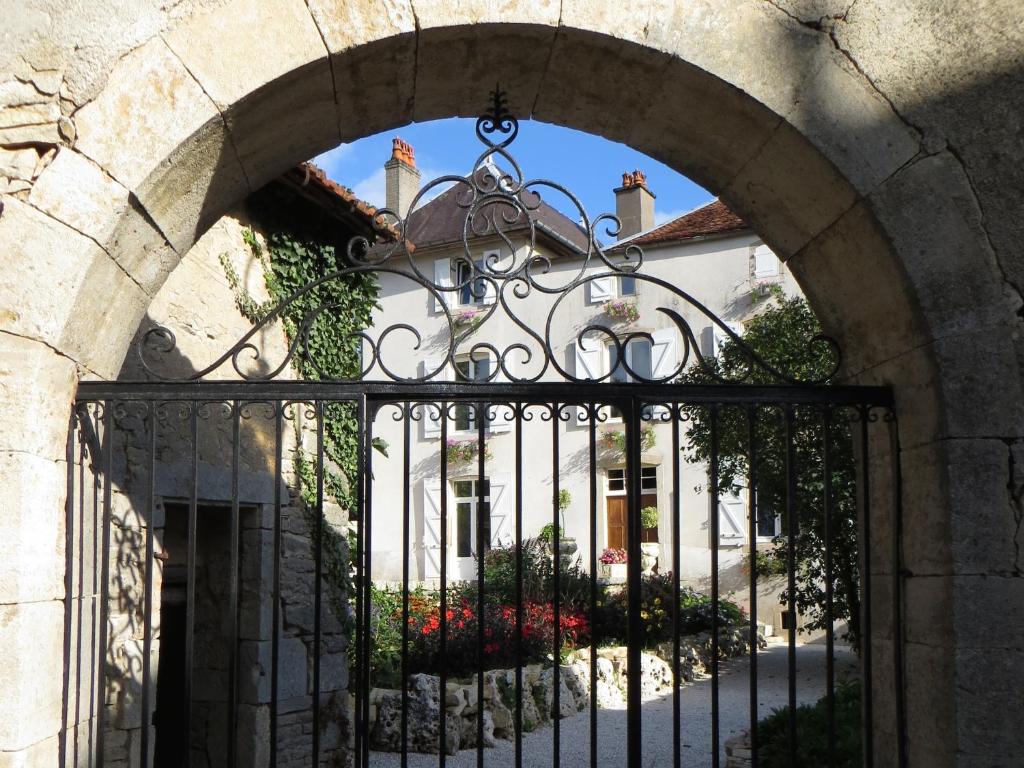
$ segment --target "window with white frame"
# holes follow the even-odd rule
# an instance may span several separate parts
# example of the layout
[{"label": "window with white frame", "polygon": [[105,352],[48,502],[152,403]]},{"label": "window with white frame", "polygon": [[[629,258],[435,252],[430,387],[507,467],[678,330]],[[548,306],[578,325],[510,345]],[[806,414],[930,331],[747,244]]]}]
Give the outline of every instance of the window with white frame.
[{"label": "window with white frame", "polygon": [[475,260],[475,270],[465,261],[455,261],[456,271],[455,280],[457,285],[461,286],[458,295],[458,303],[463,306],[482,305],[486,302],[487,286],[485,281],[478,276],[474,279],[474,274],[479,275],[484,269],[484,259]]},{"label": "window with white frame", "polygon": [[[627,477],[625,468],[609,468],[606,472],[606,495],[625,495],[627,491]],[[647,494],[657,493],[657,466],[641,466],[641,494]]]},{"label": "window with white frame", "polygon": [[[486,381],[491,377],[492,365],[491,357],[484,353],[474,355],[468,355],[457,357],[455,361],[456,376],[459,381]],[[477,429],[477,407],[472,404],[458,403],[455,407],[455,430],[460,431],[471,431]],[[489,423],[485,415],[485,426]],[[486,406],[481,406],[481,410],[486,409]]]},{"label": "window with white frame", "polygon": [[611,299],[619,297],[631,297],[637,295],[639,282],[633,274],[622,274],[617,277],[611,276],[606,276],[589,280],[587,284],[587,303],[592,304],[602,304]]},{"label": "window with white frame", "polygon": [[[616,383],[630,383],[640,380],[650,380],[652,376],[652,351],[651,342],[646,339],[634,339],[626,344],[624,348],[624,360],[619,360],[619,348],[613,343],[606,344],[607,363],[610,374],[609,381]],[[622,418],[621,410],[613,406],[609,406],[609,419],[618,420]]]},{"label": "window with white frame", "polygon": [[456,553],[458,557],[472,557],[476,551],[478,525],[483,527],[483,539],[485,550],[491,546],[490,496],[490,481],[486,477],[481,481],[474,479],[459,479],[452,481],[453,500],[455,505],[456,528],[455,533]]}]

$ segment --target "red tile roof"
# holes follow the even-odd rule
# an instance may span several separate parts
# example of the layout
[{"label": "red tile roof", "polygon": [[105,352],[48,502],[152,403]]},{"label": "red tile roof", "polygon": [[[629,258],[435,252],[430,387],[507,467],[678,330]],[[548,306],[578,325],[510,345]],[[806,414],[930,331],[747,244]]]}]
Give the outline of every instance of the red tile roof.
[{"label": "red tile roof", "polygon": [[649,231],[615,245],[657,245],[711,235],[722,234],[749,228],[749,225],[724,203],[718,199],[689,213],[683,215]]},{"label": "red tile roof", "polygon": [[[333,208],[335,213],[352,216],[360,220],[367,226],[373,226],[373,220],[377,213],[376,207],[356,197],[350,189],[328,178],[325,172],[310,162],[305,162],[283,174],[279,180],[298,190],[316,191],[320,193],[315,202],[326,208]],[[398,239],[398,231],[389,224],[381,234],[392,239]]]}]

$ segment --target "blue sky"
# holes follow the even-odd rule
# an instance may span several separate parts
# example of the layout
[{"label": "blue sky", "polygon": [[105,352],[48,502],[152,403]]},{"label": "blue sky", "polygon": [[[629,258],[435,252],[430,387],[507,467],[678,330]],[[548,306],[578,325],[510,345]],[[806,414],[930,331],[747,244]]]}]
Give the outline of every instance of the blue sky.
[{"label": "blue sky", "polygon": [[[621,185],[621,173],[638,169],[646,172],[649,188],[655,193],[656,224],[673,218],[711,200],[713,196],[698,185],[655,160],[624,145],[582,132],[536,121],[522,121],[518,136],[509,149],[528,178],[547,178],[562,184],[579,197],[591,219],[603,212],[614,212],[613,189]],[[410,125],[364,138],[338,147],[315,158],[314,162],[334,180],[353,189],[357,196],[377,206],[384,205],[384,163],[391,155],[391,139],[397,135],[413,146],[424,181],[446,174],[466,175],[483,148],[474,132],[474,120],[454,118]],[[565,211],[568,202],[545,196],[549,203]]]}]

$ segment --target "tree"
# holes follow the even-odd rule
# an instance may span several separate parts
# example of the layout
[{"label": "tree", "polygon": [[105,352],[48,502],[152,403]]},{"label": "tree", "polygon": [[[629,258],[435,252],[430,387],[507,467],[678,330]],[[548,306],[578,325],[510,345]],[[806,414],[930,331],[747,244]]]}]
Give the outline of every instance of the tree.
[{"label": "tree", "polygon": [[[781,534],[776,536],[769,551],[751,556],[750,563],[760,574],[786,573],[789,566],[789,520],[787,516],[787,427],[792,440],[795,492],[792,502],[797,532],[794,538],[795,606],[808,619],[807,630],[827,627],[824,451],[827,419],[830,495],[828,536],[831,544],[833,589],[832,619],[848,621],[847,638],[855,644],[859,637],[860,609],[857,537],[856,477],[849,410],[809,406],[717,406],[692,406],[683,408],[692,423],[683,453],[687,461],[709,462],[712,448],[712,422],[718,439],[718,493],[744,493],[749,483],[750,420],[754,421],[756,493],[758,518],[781,515]],[[821,327],[804,299],[777,297],[746,324],[741,345],[730,339],[706,368],[692,365],[682,377],[682,383],[707,384],[721,378],[753,384],[779,384],[778,376],[752,362],[750,351],[793,379],[801,381],[824,381],[836,365],[834,349],[820,339]],[[786,588],[781,598],[789,606],[794,599]]]}]

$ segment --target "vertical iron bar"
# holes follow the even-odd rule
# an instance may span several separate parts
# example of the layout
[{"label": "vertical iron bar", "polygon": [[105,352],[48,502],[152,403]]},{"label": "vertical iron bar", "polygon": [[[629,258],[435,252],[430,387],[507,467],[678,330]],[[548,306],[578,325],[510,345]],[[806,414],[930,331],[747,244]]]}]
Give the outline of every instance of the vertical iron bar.
[{"label": "vertical iron bar", "polygon": [[270,768],[276,768],[278,747],[278,706],[279,684],[280,626],[282,534],[282,505],[281,490],[283,470],[283,423],[285,402],[277,402],[275,406],[274,504],[273,565],[271,644],[270,714],[269,730]]},{"label": "vertical iron bar", "polygon": [[104,760],[106,720],[105,693],[106,689],[105,675],[108,638],[109,604],[109,578],[110,536],[112,496],[113,440],[113,401],[104,401],[103,406],[104,421],[103,440],[103,452],[104,480],[102,525],[103,531],[101,568],[100,609],[98,673],[99,677],[97,709],[97,735],[96,748],[98,768],[103,768]]},{"label": "vertical iron bar", "polygon": [[749,594],[750,619],[749,682],[750,687],[749,720],[751,755],[751,768],[758,768],[758,698],[757,694],[758,678],[757,573],[757,524],[759,516],[757,486],[758,479],[757,468],[757,410],[755,405],[747,408],[748,424],[747,444],[748,448],[747,460],[748,468],[748,505],[749,525],[748,536],[750,544],[750,571]]},{"label": "vertical iron bar", "polygon": [[[440,423],[440,533],[440,618],[439,657],[441,661],[441,667],[439,671],[439,697],[441,702],[446,701],[447,681],[447,650],[448,614],[447,590],[448,544],[448,471],[447,440],[448,430],[447,403],[437,403]],[[447,747],[447,709],[443,704],[439,709],[439,768],[445,768]]]},{"label": "vertical iron bar", "polygon": [[67,439],[65,452],[66,470],[65,530],[64,617],[63,646],[64,667],[62,686],[63,696],[62,719],[59,743],[59,758],[61,767],[66,766],[70,698],[71,641],[73,614],[73,586],[74,514],[75,476],[74,470],[75,454],[75,438],[78,433],[78,414],[74,408],[69,418]]},{"label": "vertical iron bar", "polygon": [[862,626],[861,639],[863,674],[863,729],[865,745],[864,762],[866,768],[871,768],[874,762],[873,741],[873,657],[872,612],[871,535],[870,460],[868,426],[870,411],[870,406],[861,406],[860,411],[860,436],[863,509],[861,519],[861,548],[864,566],[862,577],[863,592],[862,603]]},{"label": "vertical iron bar", "polygon": [[672,731],[673,749],[673,768],[680,768],[682,743],[681,728],[681,674],[680,643],[681,637],[680,612],[681,592],[680,588],[681,570],[681,551],[680,456],[679,404],[671,404],[672,430],[672,524],[672,559],[673,587],[672,623],[673,645],[672,657],[673,679],[673,699],[672,703],[673,717]]},{"label": "vertical iron bar", "polygon": [[642,764],[641,658],[643,640],[643,628],[640,612],[642,598],[641,535],[641,524],[639,510],[639,501],[641,494],[641,465],[642,455],[640,417],[640,409],[634,397],[617,404],[626,423],[627,531],[627,596],[628,600],[627,689],[627,768],[640,768]]},{"label": "vertical iron bar", "polygon": [[325,402],[317,399],[314,410],[316,419],[316,513],[314,563],[314,612],[312,702],[312,766],[318,767],[320,754],[320,678],[322,631],[322,600],[324,505],[324,479],[325,473],[324,448]]},{"label": "vertical iron bar", "polygon": [[598,590],[597,579],[598,559],[597,514],[598,498],[596,458],[597,454],[597,432],[596,427],[598,407],[595,403],[588,403],[587,408],[588,434],[589,440],[589,471],[590,521],[589,536],[590,558],[590,622],[591,632],[589,662],[590,672],[589,732],[590,736],[590,768],[598,768],[597,687],[597,649],[599,641],[598,632],[597,607]]},{"label": "vertical iron bar", "polygon": [[[361,585],[364,579],[362,556],[363,542],[363,514],[365,495],[365,432],[364,428],[366,408],[365,395],[361,395],[356,403],[356,410],[358,437],[358,445],[356,461],[356,497],[355,504],[356,526],[356,537],[355,552],[349,552],[349,560],[355,562],[354,596],[346,596],[346,600],[353,599],[354,603],[352,615],[354,615],[355,657],[357,671],[364,662],[365,644],[361,619],[362,592]],[[352,714],[354,731],[354,766],[361,765],[361,755],[365,748],[361,704],[361,688],[359,679],[350,677],[349,684],[355,686]]]},{"label": "vertical iron bar", "polygon": [[898,765],[903,768],[907,765],[905,679],[903,649],[903,573],[902,524],[903,520],[902,497],[902,480],[900,464],[900,443],[898,425],[894,413],[888,411],[891,465],[893,481],[894,505],[895,510],[892,535],[893,589],[893,607],[894,625],[893,638],[894,660],[894,677],[896,697],[897,719]]},{"label": "vertical iron bar", "polygon": [[154,553],[154,527],[155,507],[156,416],[157,406],[155,402],[148,402],[148,458],[149,468],[148,513],[146,525],[144,602],[144,637],[143,650],[141,714],[141,746],[140,764],[145,768],[151,765],[149,751],[149,734],[152,723],[150,707],[151,685],[152,620]]},{"label": "vertical iron bar", "polygon": [[[364,449],[364,473],[367,485],[364,497],[363,548],[362,614],[359,619],[363,623],[364,649],[364,663],[359,671],[362,700],[362,722],[368,726],[370,719],[370,694],[372,679],[372,650],[374,641],[372,635],[372,508],[373,486],[373,425],[377,410],[375,403],[366,414],[366,435]],[[370,754],[368,739],[364,739],[364,748],[362,754],[362,768],[369,768]]]},{"label": "vertical iron bar", "polygon": [[98,622],[100,610],[99,579],[101,543],[101,503],[100,499],[102,484],[102,432],[99,422],[97,405],[93,404],[92,413],[96,416],[95,429],[96,438],[92,463],[92,544],[92,608],[90,618],[90,668],[89,672],[90,690],[90,724],[87,748],[89,766],[92,766],[95,753],[95,727],[99,704],[98,693],[101,682],[102,666],[99,662],[99,626]]},{"label": "vertical iron bar", "polygon": [[523,450],[522,430],[523,424],[523,404],[517,403],[514,409],[515,427],[515,500],[516,579],[515,586],[516,622],[516,647],[515,652],[516,664],[515,717],[515,747],[514,764],[515,768],[523,768],[522,742],[523,726],[523,558],[522,486],[523,476],[522,470]]},{"label": "vertical iron bar", "polygon": [[230,606],[229,663],[229,692],[227,728],[228,765],[235,768],[237,755],[238,653],[239,629],[240,512],[239,505],[240,442],[240,422],[242,402],[235,400],[231,406],[232,428],[231,488],[230,538],[229,545],[229,602]]},{"label": "vertical iron bar", "polygon": [[832,541],[832,488],[831,445],[831,411],[827,406],[823,409],[822,424],[823,521],[825,585],[826,653],[826,699],[827,757],[829,766],[834,766],[836,758],[835,708],[834,689],[834,584]]},{"label": "vertical iron bar", "polygon": [[789,597],[787,611],[790,621],[788,636],[788,735],[789,757],[791,763],[795,765],[797,750],[797,724],[796,646],[797,620],[796,597],[796,538],[798,534],[796,496],[796,454],[794,438],[794,411],[792,406],[786,406],[784,411],[785,415],[785,430],[786,452],[785,464],[786,484],[787,548],[787,568],[788,576],[787,589]]},{"label": "vertical iron bar", "polygon": [[413,403],[405,402],[403,406],[402,420],[403,440],[402,529],[402,622],[401,645],[401,706],[400,729],[400,759],[402,768],[408,768],[408,682],[409,670],[408,665],[409,643],[409,588],[410,566],[409,554],[410,538],[410,506],[411,446],[410,423],[412,416]]},{"label": "vertical iron bar", "polygon": [[[83,430],[81,428],[78,432],[78,468],[79,478],[78,499],[79,515],[78,538],[77,623],[75,678],[75,714],[73,726],[74,730],[74,762],[77,767],[80,751],[80,736],[82,719],[81,712],[82,701],[83,643],[85,586],[84,582],[85,552],[86,464],[87,447]],[[80,408],[80,420],[90,419],[86,406]]]},{"label": "vertical iron bar", "polygon": [[193,687],[195,607],[198,488],[198,402],[193,400],[190,404],[190,465],[191,469],[186,547],[186,605],[184,716],[185,730],[184,739],[185,767],[191,766],[191,730]]},{"label": "vertical iron bar", "polygon": [[483,768],[484,762],[483,728],[484,724],[484,681],[485,659],[484,649],[485,633],[485,592],[484,577],[485,569],[484,502],[486,406],[482,402],[474,403],[477,431],[477,486],[476,543],[478,588],[477,603],[477,657],[478,661],[477,692],[477,767]]},{"label": "vertical iron bar", "polygon": [[552,650],[553,668],[553,710],[552,714],[553,734],[553,767],[560,768],[561,729],[560,724],[560,698],[561,602],[561,573],[560,544],[561,536],[559,507],[558,503],[560,490],[560,467],[559,454],[560,408],[558,403],[554,403],[552,411],[552,513],[553,535],[553,646]]},{"label": "vertical iron bar", "polygon": [[720,605],[719,586],[720,507],[719,484],[719,452],[720,448],[719,419],[719,405],[710,406],[710,425],[711,439],[710,462],[711,522],[711,567],[712,642],[711,663],[712,767],[719,768],[720,763],[720,723],[719,700],[719,609]]}]

